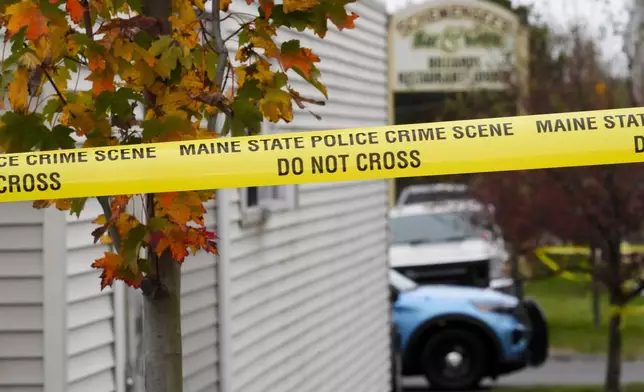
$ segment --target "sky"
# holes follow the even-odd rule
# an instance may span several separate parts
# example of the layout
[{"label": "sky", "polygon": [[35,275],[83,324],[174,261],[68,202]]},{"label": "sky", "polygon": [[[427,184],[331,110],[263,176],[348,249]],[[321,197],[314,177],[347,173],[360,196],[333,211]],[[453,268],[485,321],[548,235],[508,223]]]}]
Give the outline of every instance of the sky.
[{"label": "sky", "polygon": [[[576,20],[584,22],[589,28],[588,33],[593,34],[601,43],[603,59],[611,65],[611,70],[617,74],[623,74],[626,68],[626,58],[623,51],[623,40],[619,29],[623,29],[628,20],[628,10],[631,5],[632,0],[512,0],[513,5],[532,5],[534,9],[534,14],[539,16],[542,21],[546,21],[553,28],[560,31]],[[386,0],[389,12],[393,12],[406,4],[410,4],[426,2],[432,0]]]}]

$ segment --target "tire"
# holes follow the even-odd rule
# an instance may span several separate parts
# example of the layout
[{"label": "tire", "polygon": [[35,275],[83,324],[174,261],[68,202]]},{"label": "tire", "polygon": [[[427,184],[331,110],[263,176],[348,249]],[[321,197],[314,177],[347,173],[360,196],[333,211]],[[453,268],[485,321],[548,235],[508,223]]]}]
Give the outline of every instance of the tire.
[{"label": "tire", "polygon": [[[478,388],[481,381],[486,375],[489,361],[486,354],[486,346],[481,337],[469,331],[462,329],[449,329],[438,332],[429,339],[423,351],[421,362],[424,374],[432,389],[449,390],[465,390]],[[448,363],[448,353],[460,353],[462,364],[450,367]],[[452,361],[458,359],[452,357]]]},{"label": "tire", "polygon": [[549,332],[545,314],[541,308],[535,300],[531,298],[527,298],[523,300],[523,305],[529,319],[530,319],[531,337],[529,344],[530,356],[530,364],[534,367],[540,367],[546,362],[549,356]]},{"label": "tire", "polygon": [[391,353],[391,387],[390,385],[391,392],[402,392],[402,359],[400,345],[400,341],[399,336],[395,327],[393,326],[391,336],[392,340]]}]

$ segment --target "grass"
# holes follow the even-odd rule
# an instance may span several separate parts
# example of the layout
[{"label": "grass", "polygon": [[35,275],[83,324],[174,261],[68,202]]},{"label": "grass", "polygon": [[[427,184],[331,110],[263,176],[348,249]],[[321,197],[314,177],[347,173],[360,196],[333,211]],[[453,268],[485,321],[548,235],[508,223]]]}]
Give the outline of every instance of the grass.
[{"label": "grass", "polygon": [[[504,388],[494,389],[500,392],[603,392],[603,386],[541,386],[539,387],[526,387]],[[622,392],[640,392],[644,391],[644,384],[631,384],[622,386]]]},{"label": "grass", "polygon": [[[600,329],[595,329],[592,322],[591,301],[591,293],[587,283],[569,281],[561,278],[554,278],[526,283],[526,295],[535,297],[547,316],[550,330],[550,348],[556,350],[587,354],[605,354],[607,350],[608,336],[608,305],[605,295],[601,300],[601,308],[602,324]],[[623,322],[623,359],[629,359],[640,358],[644,357],[644,311],[640,313],[626,316]],[[644,306],[644,298],[639,298],[632,302],[631,306]],[[540,389],[527,389],[528,392],[551,391]],[[571,392],[586,391],[572,388]],[[640,387],[639,392],[644,391],[644,387]],[[564,388],[560,391],[569,391]],[[586,389],[591,392],[595,389]]]}]

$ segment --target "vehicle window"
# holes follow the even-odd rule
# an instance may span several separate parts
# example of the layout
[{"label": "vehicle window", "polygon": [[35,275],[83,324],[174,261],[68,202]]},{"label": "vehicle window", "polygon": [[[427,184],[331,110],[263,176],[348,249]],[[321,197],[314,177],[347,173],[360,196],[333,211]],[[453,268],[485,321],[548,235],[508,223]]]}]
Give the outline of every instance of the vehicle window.
[{"label": "vehicle window", "polygon": [[472,198],[468,194],[451,191],[441,191],[439,192],[415,193],[411,193],[403,199],[403,204],[417,204],[429,202],[451,201],[456,200],[468,200]]},{"label": "vehicle window", "polygon": [[404,275],[394,270],[390,269],[389,272],[389,276],[390,282],[395,289],[399,291],[407,291],[415,289],[418,285],[418,284]]},{"label": "vehicle window", "polygon": [[389,225],[392,244],[399,244],[432,243],[451,241],[457,241],[475,237],[480,237],[483,232],[483,228],[475,224],[472,220],[470,214],[455,212],[449,212],[447,213],[441,213],[420,215],[402,216],[390,219]]}]

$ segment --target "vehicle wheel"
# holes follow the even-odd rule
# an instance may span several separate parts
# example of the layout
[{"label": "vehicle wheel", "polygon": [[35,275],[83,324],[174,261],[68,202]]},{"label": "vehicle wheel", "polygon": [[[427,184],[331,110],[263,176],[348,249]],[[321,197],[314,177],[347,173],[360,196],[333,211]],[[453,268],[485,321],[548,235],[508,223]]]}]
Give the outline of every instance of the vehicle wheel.
[{"label": "vehicle wheel", "polygon": [[487,364],[489,360],[486,356],[486,348],[480,337],[471,332],[461,329],[441,331],[430,338],[422,354],[422,365],[424,374],[432,388],[444,390],[466,390],[478,387],[482,379],[486,374]]},{"label": "vehicle wheel", "polygon": [[399,336],[395,327],[392,330],[392,335],[391,364],[391,392],[402,392],[402,361]]},{"label": "vehicle wheel", "polygon": [[549,332],[545,314],[541,308],[535,300],[531,298],[525,298],[523,303],[530,321],[531,333],[531,339],[529,344],[530,356],[530,364],[535,367],[539,367],[545,363],[549,355]]}]

